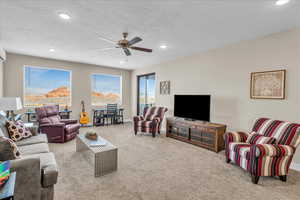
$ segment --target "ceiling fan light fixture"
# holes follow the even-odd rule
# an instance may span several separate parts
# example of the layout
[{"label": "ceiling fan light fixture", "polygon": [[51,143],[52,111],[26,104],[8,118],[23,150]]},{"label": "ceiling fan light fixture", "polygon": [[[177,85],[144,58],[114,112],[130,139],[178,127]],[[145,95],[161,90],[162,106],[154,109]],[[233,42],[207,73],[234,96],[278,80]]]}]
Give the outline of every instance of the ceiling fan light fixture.
[{"label": "ceiling fan light fixture", "polygon": [[277,0],[275,4],[278,6],[282,6],[289,3],[291,1],[289,0]]},{"label": "ceiling fan light fixture", "polygon": [[55,52],[55,49],[54,48],[50,48],[49,51],[50,52]]}]

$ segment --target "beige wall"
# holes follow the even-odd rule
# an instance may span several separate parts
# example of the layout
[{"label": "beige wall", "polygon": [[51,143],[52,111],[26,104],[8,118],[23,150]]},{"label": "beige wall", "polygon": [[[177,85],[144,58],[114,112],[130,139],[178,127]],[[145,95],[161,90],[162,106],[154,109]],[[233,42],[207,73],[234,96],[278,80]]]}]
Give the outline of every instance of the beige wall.
[{"label": "beige wall", "polygon": [[[254,120],[258,117],[270,117],[272,118],[300,122],[300,41],[300,29],[295,29],[290,31],[272,35],[254,40],[241,42],[237,44],[187,57],[134,71],[132,75],[132,89],[133,93],[132,102],[132,113],[136,115],[136,76],[142,74],[156,72],[156,99],[157,105],[166,106],[170,109],[167,115],[173,115],[173,94],[212,94],[211,121],[221,123],[227,124],[229,130],[249,130]],[[278,69],[287,69],[286,92],[287,96],[285,100],[253,100],[249,98],[250,82],[250,73],[258,71],[275,70]],[[158,94],[159,88],[159,82],[165,80],[171,80],[171,95],[167,96]],[[300,164],[300,147],[294,161]]]},{"label": "beige wall", "polygon": [[[70,70],[72,71],[72,116],[78,119],[81,108],[80,100],[84,100],[86,107],[86,111],[91,112],[92,107],[90,95],[91,89],[90,74],[95,73],[100,73],[118,75],[122,75],[122,95],[123,105],[121,106],[125,108],[125,119],[129,119],[131,115],[131,87],[130,89],[131,81],[131,71],[111,68],[93,65],[78,63],[56,60],[36,57],[14,54],[8,53],[6,62],[4,64],[4,96],[16,96],[23,97],[23,69],[24,65],[28,65],[32,66],[54,68],[58,68]],[[91,114],[90,117],[91,120]]]}]

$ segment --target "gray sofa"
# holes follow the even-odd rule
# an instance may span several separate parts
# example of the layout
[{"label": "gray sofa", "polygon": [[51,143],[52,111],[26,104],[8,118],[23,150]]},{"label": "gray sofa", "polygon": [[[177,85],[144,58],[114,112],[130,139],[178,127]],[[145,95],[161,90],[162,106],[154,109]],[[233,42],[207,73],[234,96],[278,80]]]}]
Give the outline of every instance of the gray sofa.
[{"label": "gray sofa", "polygon": [[[47,136],[44,134],[38,134],[38,131],[33,128],[31,131],[34,135],[32,137],[16,142],[16,143],[21,154],[21,158],[13,160],[11,160],[11,171],[16,171],[17,175],[15,189],[15,193],[14,200],[53,200],[54,196],[54,185],[56,184],[58,175],[58,168],[56,162],[55,157],[53,153],[49,151]],[[0,136],[8,137],[8,133],[5,125],[7,120],[4,116],[0,115]]]}]

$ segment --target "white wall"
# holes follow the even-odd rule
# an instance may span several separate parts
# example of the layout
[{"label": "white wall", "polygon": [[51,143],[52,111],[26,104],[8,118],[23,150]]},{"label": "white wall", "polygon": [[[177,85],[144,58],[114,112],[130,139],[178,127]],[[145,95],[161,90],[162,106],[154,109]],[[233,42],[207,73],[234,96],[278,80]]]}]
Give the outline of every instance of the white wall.
[{"label": "white wall", "polygon": [[[168,115],[173,116],[173,103],[174,94],[212,94],[211,117],[211,121],[214,122],[227,124],[229,130],[250,130],[254,120],[259,117],[268,117],[276,119],[287,120],[300,123],[300,36],[300,29],[295,29],[290,31],[276,34],[250,41],[246,41],[236,44],[198,54],[134,71],[132,75],[132,89],[133,93],[132,102],[132,113],[136,115],[136,91],[137,75],[154,72],[156,73],[156,99],[157,105],[165,106],[169,108]],[[286,100],[254,100],[250,99],[250,73],[258,71],[276,70],[277,69],[287,69],[286,94]],[[159,95],[159,81],[171,80],[171,95]],[[298,152],[294,161],[300,163],[300,148],[298,148]]]},{"label": "white wall", "polygon": [[92,119],[92,114],[91,109],[96,108],[91,105],[91,86],[90,75],[93,73],[100,73],[118,75],[122,75],[122,107],[124,107],[124,119],[131,119],[131,71],[127,70],[117,69],[100,66],[65,61],[36,57],[16,54],[8,53],[6,62],[4,64],[4,96],[18,96],[23,98],[23,69],[24,65],[28,65],[32,66],[54,68],[59,68],[73,71],[72,72],[72,104],[71,108],[72,112],[72,117],[79,119],[79,114],[81,110],[81,100],[85,101],[86,111],[90,113],[90,119]]}]

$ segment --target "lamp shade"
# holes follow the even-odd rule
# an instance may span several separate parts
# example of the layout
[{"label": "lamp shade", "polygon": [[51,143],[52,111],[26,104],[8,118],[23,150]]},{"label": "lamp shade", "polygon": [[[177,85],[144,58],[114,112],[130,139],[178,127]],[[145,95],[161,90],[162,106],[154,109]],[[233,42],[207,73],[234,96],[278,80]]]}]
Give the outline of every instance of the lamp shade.
[{"label": "lamp shade", "polygon": [[22,109],[22,103],[20,97],[2,97],[4,98],[0,98],[0,110],[9,111],[13,111]]}]

